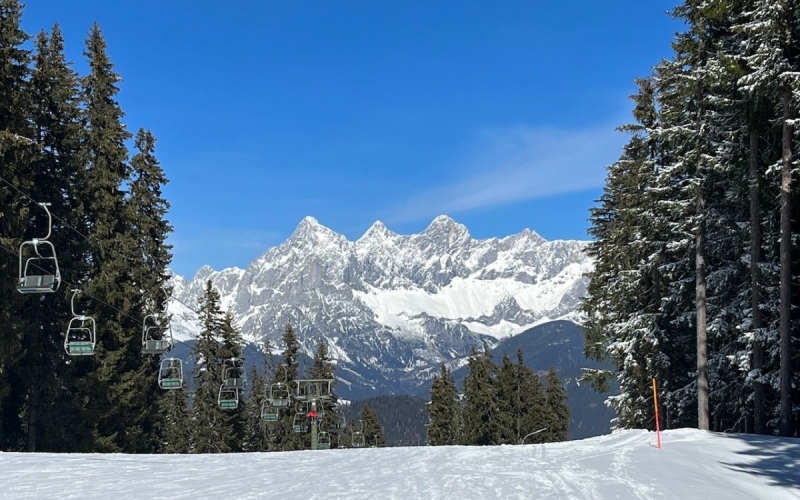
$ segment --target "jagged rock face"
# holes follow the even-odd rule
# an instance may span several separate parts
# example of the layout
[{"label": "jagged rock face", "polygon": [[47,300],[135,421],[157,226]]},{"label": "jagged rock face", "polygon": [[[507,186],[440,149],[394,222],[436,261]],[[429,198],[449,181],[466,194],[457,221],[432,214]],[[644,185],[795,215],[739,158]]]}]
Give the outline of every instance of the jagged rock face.
[{"label": "jagged rock face", "polygon": [[586,241],[547,241],[530,230],[500,239],[473,240],[466,227],[445,216],[438,217],[420,234],[398,236],[378,221],[354,243],[307,216],[286,242],[268,250],[244,270],[233,268],[217,271],[203,266],[190,282],[175,275],[172,310],[177,335],[193,335],[192,311],[210,279],[222,296],[222,305],[236,314],[244,337],[253,343],[268,339],[276,346],[287,323],[292,325],[307,352],[312,352],[318,340],[325,337],[341,367],[351,371],[367,385],[380,385],[394,379],[416,376],[432,365],[466,356],[471,346],[496,343],[498,339],[524,331],[535,324],[560,318],[575,318],[577,308],[586,288],[586,274],[592,263],[585,253]]}]

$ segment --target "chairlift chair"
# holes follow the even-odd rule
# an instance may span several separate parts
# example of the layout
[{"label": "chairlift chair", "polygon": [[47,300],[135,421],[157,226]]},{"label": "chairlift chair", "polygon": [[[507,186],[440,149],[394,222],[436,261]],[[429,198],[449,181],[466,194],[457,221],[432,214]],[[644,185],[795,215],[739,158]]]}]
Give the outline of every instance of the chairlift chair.
[{"label": "chairlift chair", "polygon": [[330,449],[331,445],[331,439],[330,434],[326,431],[319,431],[318,436],[317,449]]},{"label": "chairlift chair", "polygon": [[364,429],[363,420],[359,420],[360,426],[360,430],[355,430],[352,432],[351,443],[352,447],[357,448],[364,447],[366,444],[365,436],[363,431]]},{"label": "chairlift chair", "polygon": [[244,387],[246,380],[246,375],[244,365],[244,360],[240,358],[234,357],[229,359],[224,360],[222,373],[223,375],[223,387],[227,389],[232,389],[236,390],[241,389]]},{"label": "chairlift chair", "polygon": [[261,417],[264,422],[274,422],[278,421],[280,413],[280,408],[276,407],[269,402],[271,401],[263,401],[261,408]]},{"label": "chairlift chair", "polygon": [[143,321],[142,346],[142,354],[160,355],[170,351],[173,345],[172,343],[171,326],[164,327],[160,322],[160,315],[157,313],[146,315]]},{"label": "chairlift chair", "polygon": [[71,300],[71,310],[73,315],[68,324],[65,334],[64,347],[67,354],[71,356],[84,356],[93,355],[96,344],[96,326],[93,318],[85,315],[79,315],[75,312],[74,299],[80,290],[72,289],[73,294]]},{"label": "chairlift chair", "polygon": [[[48,208],[49,203],[38,203],[47,212],[48,222],[48,228],[46,236],[42,238],[35,238],[29,241],[23,241],[19,248],[19,272],[17,290],[24,294],[47,293],[55,292],[60,286],[61,278],[55,248],[48,239],[51,233],[52,225],[52,218]],[[47,249],[43,255],[41,251],[42,247]]]},{"label": "chairlift chair", "polygon": [[308,415],[303,411],[299,411],[295,413],[293,421],[293,432],[298,433],[305,433],[309,432]]},{"label": "chairlift chair", "polygon": [[354,431],[351,438],[351,447],[355,448],[365,447],[365,437],[362,431]]},{"label": "chairlift chair", "polygon": [[282,382],[278,382],[271,385],[270,390],[269,404],[273,407],[278,408],[285,408],[290,406],[291,402],[291,396],[287,384]]},{"label": "chairlift chair", "polygon": [[183,379],[183,374],[182,361],[178,358],[167,358],[161,360],[158,379],[159,387],[163,389],[179,389],[182,387]]},{"label": "chairlift chair", "polygon": [[237,389],[226,388],[225,384],[221,384],[218,396],[218,406],[223,409],[234,409],[238,408],[239,394]]}]

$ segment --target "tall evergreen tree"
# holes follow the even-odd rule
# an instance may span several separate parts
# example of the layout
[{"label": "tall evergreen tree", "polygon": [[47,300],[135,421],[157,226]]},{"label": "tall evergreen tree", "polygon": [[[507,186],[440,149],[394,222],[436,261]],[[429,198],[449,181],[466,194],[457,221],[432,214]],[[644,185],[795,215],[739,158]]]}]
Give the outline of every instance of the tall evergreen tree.
[{"label": "tall evergreen tree", "polygon": [[197,453],[224,453],[232,451],[235,438],[233,430],[227,425],[228,417],[218,404],[219,391],[222,384],[222,371],[220,355],[222,332],[225,327],[225,316],[221,309],[219,293],[208,280],[203,295],[199,299],[199,316],[201,331],[192,351],[195,361],[193,376],[195,383],[195,391],[192,407],[192,452]]},{"label": "tall evergreen tree", "polygon": [[438,375],[434,375],[432,382],[428,407],[427,444],[433,446],[457,444],[458,435],[457,430],[458,413],[459,409],[457,388],[454,380],[446,365],[442,364]]},{"label": "tall evergreen tree", "polygon": [[464,403],[462,411],[463,425],[463,439],[462,444],[482,446],[500,444],[500,430],[501,422],[498,410],[497,393],[495,388],[496,368],[491,359],[488,346],[484,346],[483,352],[479,352],[473,347],[468,360],[469,372],[464,380]]},{"label": "tall evergreen tree", "polygon": [[[610,167],[601,206],[592,211],[593,255],[598,259],[584,306],[587,316],[587,354],[600,358],[608,354],[614,362],[622,394],[609,400],[618,412],[618,426],[651,426],[652,404],[647,391],[651,378],[659,378],[667,427],[694,425],[717,430],[775,429],[788,422],[783,432],[792,434],[792,411],[779,414],[779,385],[796,379],[791,372],[800,359],[792,356],[791,296],[779,297],[780,284],[791,281],[787,270],[800,260],[785,257],[781,267],[779,242],[789,243],[791,237],[781,237],[779,176],[795,146],[789,130],[795,106],[794,91],[797,60],[798,9],[790,2],[707,2],[687,0],[674,11],[686,24],[686,32],[676,35],[673,58],[656,65],[650,87],[641,86],[634,115],[638,124],[625,128],[634,134],[620,161]],[[587,373],[601,389],[607,380],[608,372]],[[784,216],[784,236],[793,229]],[[783,199],[792,203],[791,188]]]},{"label": "tall evergreen tree", "polygon": [[[7,183],[22,189],[29,189],[34,183],[28,164],[39,152],[38,147],[30,141],[32,132],[29,120],[29,62],[31,58],[30,52],[24,45],[30,37],[21,29],[22,5],[16,0],[0,0],[0,60],[4,62],[0,67],[0,177],[6,181],[0,183],[0,244],[4,248],[0,252],[0,270],[4,276],[16,276],[18,263],[16,252],[28,226],[31,210],[39,210]],[[0,293],[4,301],[0,307],[0,321],[4,326],[4,333],[0,338],[0,450],[16,449],[22,437],[20,417],[23,395],[14,389],[14,375],[17,371],[23,350],[22,339],[34,333],[26,326],[24,317],[19,313],[20,306],[30,298],[21,296],[16,292],[14,280],[0,280]]]},{"label": "tall evergreen tree", "polygon": [[[552,409],[548,406],[546,396],[538,374],[524,365],[522,349],[517,351],[517,363],[515,367],[516,386],[512,396],[514,401],[512,419],[515,430],[515,439],[514,444],[520,443],[526,436],[547,426]],[[540,438],[537,433],[531,442],[540,442]]]},{"label": "tall evergreen tree", "polygon": [[361,414],[360,414],[363,432],[366,446],[373,447],[386,447],[386,442],[383,429],[378,419],[378,416],[374,409],[368,405],[364,405],[361,409]]},{"label": "tall evergreen tree", "polygon": [[187,453],[191,452],[192,431],[190,426],[191,422],[191,415],[188,408],[185,388],[168,390],[158,399],[159,417],[158,433],[160,437],[160,444],[158,451],[162,453]]},{"label": "tall evergreen tree", "polygon": [[[36,37],[34,64],[30,84],[31,119],[34,126],[33,138],[40,152],[30,164],[33,184],[28,192],[29,196],[49,203],[49,209],[54,215],[50,241],[55,245],[62,281],[70,283],[84,282],[88,267],[84,259],[88,242],[68,227],[82,227],[81,202],[74,186],[81,186],[82,166],[79,159],[80,133],[80,116],[78,78],[65,59],[63,41],[59,27],[55,25],[50,36],[43,32]],[[77,430],[86,431],[86,426],[75,418],[83,412],[80,402],[73,397],[64,397],[65,393],[75,395],[75,381],[66,363],[62,337],[58,335],[43,335],[39,333],[24,337],[26,376],[21,380],[27,382],[25,413],[28,451],[61,451],[86,449],[86,439],[75,435]],[[70,314],[69,300],[60,300],[60,293],[45,300],[28,300],[20,312],[38,332],[62,332]],[[43,210],[37,209],[31,225],[37,237],[47,234],[48,224]],[[66,419],[59,418],[64,413],[71,415]]]},{"label": "tall evergreen tree", "polygon": [[520,418],[521,412],[520,389],[518,385],[517,369],[505,353],[497,370],[496,387],[496,392],[499,432],[499,444],[518,444],[521,438]]},{"label": "tall evergreen tree", "polygon": [[[636,123],[621,128],[632,135],[620,159],[609,167],[605,188],[598,207],[590,210],[592,226],[589,231],[596,239],[589,245],[589,254],[597,260],[582,309],[587,313],[585,350],[587,357],[603,362],[609,356],[616,368],[620,394],[609,399],[618,414],[617,425],[621,427],[642,426],[653,419],[653,412],[647,410],[652,376],[664,379],[669,366],[680,370],[687,362],[676,358],[685,355],[682,349],[675,349],[675,357],[670,359],[668,329],[675,336],[687,329],[686,325],[671,325],[663,309],[663,301],[670,271],[665,269],[667,241],[667,225],[662,221],[659,195],[655,190],[660,139],[650,132],[658,126],[656,88],[653,79],[639,79],[639,93],[632,97],[635,104],[633,113]],[[598,390],[607,391],[610,372],[603,370],[588,370],[585,377]]]},{"label": "tall evergreen tree", "polygon": [[87,416],[95,425],[95,446],[98,451],[132,451],[133,435],[141,432],[136,403],[138,397],[131,392],[141,366],[138,331],[143,313],[140,292],[130,272],[131,261],[135,258],[137,247],[131,236],[131,224],[127,213],[124,186],[130,179],[126,142],[130,137],[122,122],[123,113],[116,99],[120,77],[114,70],[106,51],[106,43],[97,24],[89,32],[85,53],[91,72],[83,79],[84,129],[83,155],[88,167],[86,191],[92,270],[85,288],[86,296],[94,298],[94,319],[102,328],[103,334],[98,337],[94,359],[85,362],[96,361],[96,370],[86,374],[89,387]]},{"label": "tall evergreen tree", "polygon": [[[304,404],[296,403],[285,411],[281,411],[278,422],[270,424],[270,432],[271,450],[286,451],[306,449],[310,446],[310,436],[305,433],[294,432],[293,426],[296,420],[301,423],[306,423],[305,416],[308,410]],[[282,353],[282,358],[277,368],[273,382],[281,382],[288,385],[293,391],[296,387],[296,381],[299,377],[299,365],[298,361],[299,345],[297,338],[291,325],[287,324],[281,339],[284,345]]]},{"label": "tall evergreen tree", "polygon": [[327,342],[324,339],[319,341],[316,348],[312,364],[308,370],[308,378],[319,380],[333,380],[330,397],[318,403],[322,407],[318,408],[318,414],[322,416],[318,420],[318,431],[329,432],[336,430],[340,420],[337,411],[339,399],[335,391],[335,384],[334,365],[330,356]]},{"label": "tall evergreen tree", "polygon": [[[217,354],[217,363],[224,367],[225,360],[238,359],[241,364],[241,369],[244,370],[243,341],[240,331],[236,325],[233,314],[229,311],[224,314],[220,331],[220,345]],[[242,450],[242,444],[244,439],[247,417],[246,395],[244,389],[237,389],[238,393],[239,403],[235,409],[230,409],[223,412],[221,421],[223,426],[229,430],[229,443],[230,451],[237,452]]]},{"label": "tall evergreen tree", "polygon": [[550,367],[547,376],[547,387],[545,391],[547,404],[549,412],[549,421],[546,426],[548,430],[543,433],[547,442],[567,441],[568,437],[568,431],[570,415],[566,391],[557,375],[555,368]]},{"label": "tall evergreen tree", "polygon": [[[166,287],[168,276],[168,266],[171,260],[171,246],[165,242],[172,229],[166,219],[169,204],[162,194],[162,188],[167,183],[167,179],[155,155],[155,139],[150,132],[140,129],[135,136],[134,143],[137,152],[131,160],[132,177],[129,195],[126,199],[126,215],[130,223],[130,233],[132,248],[128,272],[135,288],[139,290],[139,313],[142,317],[155,313],[166,319],[169,291]],[[158,441],[153,424],[158,418],[156,398],[165,395],[157,386],[158,358],[147,356],[142,360],[137,369],[133,369],[129,379],[132,384],[131,404],[141,409],[134,418],[133,426],[141,431],[129,446],[133,450],[141,452],[151,450],[154,442]],[[136,346],[142,347],[134,336],[132,350],[136,352]]]},{"label": "tall evergreen tree", "polygon": [[262,419],[262,405],[267,399],[269,385],[265,371],[260,370],[253,364],[249,378],[251,390],[245,401],[244,408],[245,421],[244,426],[244,432],[242,444],[242,450],[249,452],[263,452],[269,450],[268,436],[266,430],[266,426]]}]

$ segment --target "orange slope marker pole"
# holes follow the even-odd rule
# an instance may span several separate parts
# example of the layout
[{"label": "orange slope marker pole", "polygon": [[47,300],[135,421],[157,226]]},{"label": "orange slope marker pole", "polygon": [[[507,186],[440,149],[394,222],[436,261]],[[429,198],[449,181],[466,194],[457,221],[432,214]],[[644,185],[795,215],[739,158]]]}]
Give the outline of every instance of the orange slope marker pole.
[{"label": "orange slope marker pole", "polygon": [[654,400],[655,414],[655,420],[657,439],[657,446],[659,450],[663,447],[661,445],[660,428],[660,421],[659,414],[657,393],[656,386],[656,379],[653,377],[652,382]]}]

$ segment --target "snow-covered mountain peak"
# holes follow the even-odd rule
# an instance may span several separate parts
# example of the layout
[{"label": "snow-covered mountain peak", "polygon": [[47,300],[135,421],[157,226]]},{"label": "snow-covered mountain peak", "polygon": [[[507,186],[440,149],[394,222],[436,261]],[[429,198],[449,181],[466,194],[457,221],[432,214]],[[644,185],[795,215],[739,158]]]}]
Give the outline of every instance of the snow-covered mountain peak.
[{"label": "snow-covered mountain peak", "polygon": [[[256,344],[267,338],[276,343],[288,323],[307,340],[302,349],[311,353],[316,342],[325,338],[340,364],[365,379],[364,384],[387,384],[399,377],[422,377],[430,367],[466,356],[472,346],[508,337],[545,321],[574,317],[586,289],[585,274],[592,264],[585,252],[586,241],[547,241],[530,229],[504,238],[473,239],[465,226],[446,216],[439,216],[420,234],[400,235],[392,232],[378,220],[354,243],[310,217],[303,219],[288,240],[269,249],[244,270],[232,268],[217,272],[205,265],[188,285],[175,280],[174,294],[176,300],[191,306],[202,293],[206,280],[210,280],[221,294],[222,304],[239,318],[243,337]],[[173,316],[183,324],[182,334],[192,330],[191,310],[177,305]]]},{"label": "snow-covered mountain peak", "polygon": [[373,223],[370,227],[361,237],[357,242],[361,241],[366,240],[384,239],[391,236],[395,236],[396,234],[389,230],[384,224],[384,223],[379,220]]},{"label": "snow-covered mountain peak", "polygon": [[339,245],[346,241],[346,238],[333,230],[319,223],[317,219],[311,216],[307,216],[302,220],[286,243],[297,244],[301,246],[311,245],[315,247],[323,247],[329,244]]},{"label": "snow-covered mountain peak", "polygon": [[469,232],[466,226],[457,222],[447,215],[441,215],[436,217],[426,229],[421,234],[431,234],[444,232],[450,235],[455,234],[465,234],[469,237]]},{"label": "snow-covered mountain peak", "polygon": [[213,268],[208,265],[204,265],[198,269],[194,276],[193,281],[200,280],[202,281],[207,279],[211,275],[216,272]]},{"label": "snow-covered mountain peak", "polygon": [[422,248],[425,253],[451,253],[453,248],[457,248],[461,250],[467,250],[470,245],[474,242],[467,228],[462,224],[458,223],[451,218],[445,215],[440,215],[434,219],[430,225],[418,235],[414,235],[410,238]]}]

